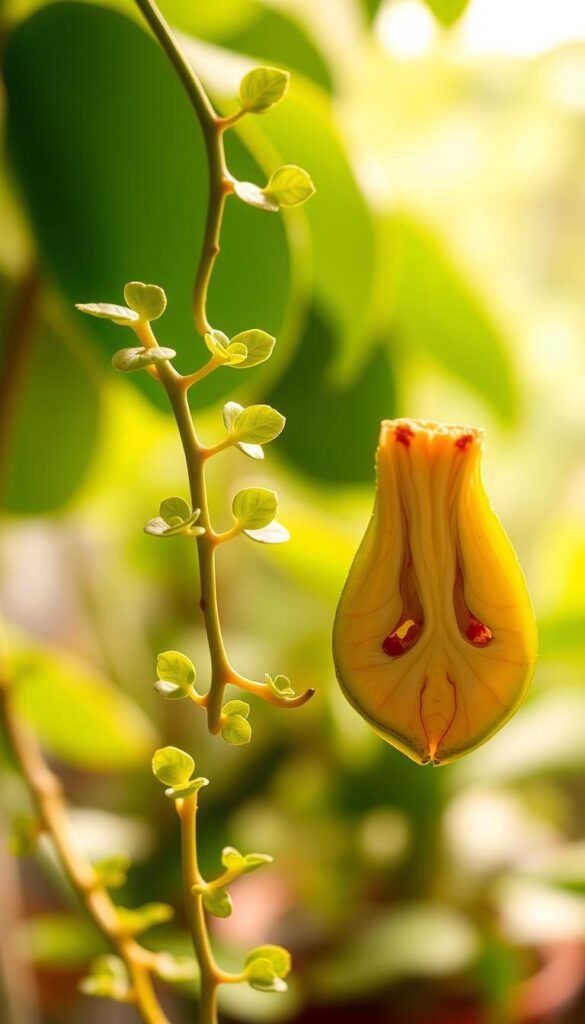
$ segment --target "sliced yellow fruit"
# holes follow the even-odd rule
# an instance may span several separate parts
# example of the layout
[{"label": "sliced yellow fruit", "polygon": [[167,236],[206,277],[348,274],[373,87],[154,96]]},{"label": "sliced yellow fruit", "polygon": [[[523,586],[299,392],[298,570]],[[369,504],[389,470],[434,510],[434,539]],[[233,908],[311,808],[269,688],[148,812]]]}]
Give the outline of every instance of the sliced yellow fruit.
[{"label": "sliced yellow fruit", "polygon": [[383,421],[377,453],[377,490],[372,518],[354,560],[339,603],[334,626],[333,648],[338,680],[349,701],[383,738],[420,764],[444,764],[465,755],[488,739],[509,719],[524,699],[533,675],[537,652],[537,632],[530,597],[517,557],[483,490],[480,472],[483,430],[416,420]]}]

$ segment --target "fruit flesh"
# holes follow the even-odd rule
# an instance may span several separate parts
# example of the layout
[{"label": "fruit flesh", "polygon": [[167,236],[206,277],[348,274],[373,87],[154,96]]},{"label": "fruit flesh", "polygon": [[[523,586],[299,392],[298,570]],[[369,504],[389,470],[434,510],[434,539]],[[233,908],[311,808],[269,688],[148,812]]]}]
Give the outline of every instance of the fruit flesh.
[{"label": "fruit flesh", "polygon": [[478,429],[411,420],[383,421],[377,455],[377,494],[371,521],[352,565],[336,614],[333,643],[337,675],[347,698],[381,735],[418,763],[443,764],[459,758],[485,741],[513,714],[525,696],[534,671],[537,643],[534,616],[524,577],[512,547],[483,490],[480,473],[483,433]]}]

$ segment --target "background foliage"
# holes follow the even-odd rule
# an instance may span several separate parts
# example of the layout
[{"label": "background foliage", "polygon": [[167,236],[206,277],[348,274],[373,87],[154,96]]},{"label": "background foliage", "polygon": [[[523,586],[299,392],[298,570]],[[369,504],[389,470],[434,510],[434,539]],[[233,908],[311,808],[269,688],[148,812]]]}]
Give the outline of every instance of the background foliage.
[{"label": "background foliage", "polygon": [[[116,375],[108,363],[120,339],[108,324],[75,316],[72,303],[97,298],[119,302],[125,280],[157,281],[170,297],[159,340],[177,349],[179,370],[191,369],[205,353],[191,326],[190,297],[208,187],[200,131],[171,70],[125,0],[107,4],[12,0],[3,7],[3,172],[0,181],[0,311],[3,339],[4,530],[0,548],[3,604],[22,706],[64,777],[81,841],[96,858],[122,849],[136,860],[120,902],[169,901],[177,906],[176,921],[152,932],[152,943],[186,952],[176,825],[147,766],[154,747],[168,741],[192,750],[213,784],[204,794],[203,867],[214,870],[213,854],[224,842],[273,854],[276,865],[234,886],[235,915],[215,928],[226,966],[247,946],[269,940],[292,948],[297,970],[287,997],[228,988],[223,1012],[232,1021],[576,1021],[584,1018],[585,841],[582,794],[585,757],[585,454],[583,443],[582,255],[578,230],[584,63],[576,4],[516,5],[513,15],[488,0],[277,2],[217,0],[210,5],[171,0],[164,6],[219,106],[229,114],[240,76],[258,58],[294,71],[289,101],[233,135],[231,161],[240,178],[259,181],[291,157],[309,170],[319,193],[307,207],[276,218],[230,201],[211,301],[211,315],[229,335],[254,324],[279,337],[273,360],[246,375],[218,373],[191,392],[204,438],[220,439],[220,400],[268,401],[288,416],[287,429],[271,447],[269,474],[232,452],[213,464],[210,497],[228,525],[231,496],[241,486],[277,481],[282,519],[292,531],[291,543],[271,552],[242,541],[219,555],[227,645],[249,674],[286,671],[298,688],[317,687],[312,704],[292,714],[254,705],[254,744],[233,750],[208,738],[198,717],[157,699],[152,689],[156,651],[175,647],[190,653],[205,676],[195,565],[179,538],[158,542],[140,532],[166,493],[185,493],[184,469],[175,432],[156,385],[145,375]],[[341,699],[333,676],[329,640],[334,606],[372,502],[373,456],[380,418],[398,415],[471,422],[487,427],[486,486],[524,564],[541,624],[541,661],[528,703],[497,738],[458,765],[423,771],[377,739]],[[87,1003],[75,988],[88,959],[102,948],[44,847],[14,868],[3,843],[0,878],[4,1003],[0,1016],[14,1024],[131,1021],[132,1011]],[[5,838],[30,807],[7,760],[2,787]],[[168,1006],[174,1021],[189,1020],[195,985]]]}]

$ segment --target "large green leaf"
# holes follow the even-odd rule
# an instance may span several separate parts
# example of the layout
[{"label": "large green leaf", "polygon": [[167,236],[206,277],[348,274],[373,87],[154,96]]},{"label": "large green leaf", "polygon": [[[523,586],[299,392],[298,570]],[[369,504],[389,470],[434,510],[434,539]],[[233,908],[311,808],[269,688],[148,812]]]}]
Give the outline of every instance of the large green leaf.
[{"label": "large green leaf", "polygon": [[411,351],[423,351],[481,395],[507,421],[515,416],[517,403],[516,384],[502,335],[480,298],[470,286],[433,235],[414,221],[405,217],[392,223],[389,229],[395,233],[396,263],[388,272],[397,275],[398,291],[394,325],[399,341],[399,348],[406,359]]},{"label": "large green leaf", "polygon": [[[206,353],[192,326],[191,295],[207,203],[207,170],[200,130],[186,96],[160,48],[137,24],[117,12],[83,4],[56,3],[36,13],[14,31],[7,46],[5,68],[9,107],[8,130],[9,150],[31,215],[47,270],[56,278],[70,302],[120,301],[124,282],[138,279],[164,286],[170,305],[156,330],[161,344],[169,344],[178,351],[177,366],[192,369],[204,361]],[[289,293],[290,267],[283,218],[265,216],[232,199],[228,204],[222,247],[209,300],[214,325],[230,334],[258,326],[280,337]],[[88,319],[84,329],[110,354],[129,340],[118,327]],[[240,379],[227,371],[218,373],[192,392],[202,404],[229,392]],[[238,169],[244,178],[264,176],[242,144],[235,140]],[[142,373],[132,377],[157,403],[166,404],[162,389]]]},{"label": "large green leaf", "polygon": [[56,649],[35,646],[27,644],[15,644],[11,659],[11,674],[15,680],[15,697],[17,710],[26,717],[49,750],[63,760],[82,768],[113,771],[147,764],[157,740],[156,732],[144,714],[129,697],[114,687],[90,666]]},{"label": "large green leaf", "polygon": [[271,392],[268,399],[287,417],[287,426],[279,440],[279,451],[283,451],[298,468],[318,479],[343,484],[369,483],[374,481],[374,454],[377,443],[380,421],[395,414],[394,381],[385,347],[377,347],[348,386],[342,386],[332,374],[334,343],[331,328],[322,316],[315,313],[309,319],[298,351],[286,375]]},{"label": "large green leaf", "polygon": [[[100,415],[100,405],[95,376],[76,335],[54,314],[49,321],[42,309],[30,337],[30,350],[16,384],[17,392],[10,396],[10,416],[6,443],[7,461],[5,470],[3,504],[8,512],[23,514],[38,514],[52,511],[70,499],[85,475],[96,441]],[[6,366],[9,333],[5,329],[1,333],[4,349],[1,355],[2,365]]]}]

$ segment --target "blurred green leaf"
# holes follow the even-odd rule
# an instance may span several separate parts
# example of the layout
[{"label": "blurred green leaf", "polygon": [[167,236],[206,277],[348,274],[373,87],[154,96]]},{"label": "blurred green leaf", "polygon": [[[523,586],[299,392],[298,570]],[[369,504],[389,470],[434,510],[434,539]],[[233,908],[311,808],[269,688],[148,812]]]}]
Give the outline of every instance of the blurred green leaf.
[{"label": "blurred green leaf", "polygon": [[120,689],[111,685],[90,666],[55,649],[44,648],[36,644],[34,648],[14,642],[11,660],[13,675],[16,680],[15,697],[17,710],[27,718],[50,751],[66,762],[88,769],[117,771],[142,765],[156,741],[155,730],[143,713]]},{"label": "blurred green leaf", "polygon": [[354,933],[335,955],[316,967],[314,973],[315,988],[320,997],[338,999],[353,998],[385,988],[397,980],[449,976],[458,973],[469,966],[479,953],[479,942],[474,928],[463,915],[447,906],[421,903],[409,905],[397,905],[390,911],[380,913],[369,925]]},{"label": "blurred green leaf", "polygon": [[158,955],[154,969],[157,976],[170,983],[179,983],[196,979],[199,977],[199,969],[197,961],[193,957],[187,956],[174,956],[169,953],[163,953]]},{"label": "blurred green leaf", "polygon": [[[57,509],[73,496],[86,475],[98,436],[101,410],[95,370],[75,329],[52,313],[48,316],[41,307],[40,317],[33,329],[30,353],[25,361],[22,382],[13,408],[8,443],[4,498],[4,509],[15,514],[43,514]],[[5,313],[0,324],[0,371],[6,374],[7,346],[10,340]],[[8,306],[12,298],[7,291],[4,297]]]},{"label": "blurred green leaf", "polygon": [[585,618],[581,616],[567,616],[547,619],[539,623],[539,650],[542,658],[568,660],[580,660],[585,658]]},{"label": "blurred green leaf", "polygon": [[423,0],[427,5],[441,24],[448,27],[452,25],[459,19],[466,9],[470,0]]},{"label": "blurred green leaf", "polygon": [[[10,36],[5,57],[5,74],[9,99],[8,145],[45,262],[72,304],[89,295],[117,295],[123,282],[137,276],[162,282],[168,291],[169,308],[158,330],[177,348],[179,367],[191,371],[198,352],[191,311],[193,279],[202,236],[207,194],[207,170],[200,130],[192,109],[162,50],[142,28],[114,11],[86,4],[54,3],[19,25]],[[259,323],[271,333],[281,335],[289,297],[290,279],[288,237],[297,246],[280,218],[258,218],[243,205],[230,201],[226,212],[221,254],[210,292],[210,316],[221,315],[222,326],[234,331],[243,323]],[[237,384],[231,375],[214,374],[189,393],[192,401],[203,405],[230,391]],[[111,356],[117,337],[108,324],[87,317],[86,331]],[[237,167],[248,177],[262,179],[265,175],[236,138],[230,141]],[[146,375],[138,375],[135,382],[158,406],[167,407],[164,391]],[[153,128],[164,125],[164,144],[153,144]]]},{"label": "blurred green leaf", "polygon": [[89,976],[82,978],[79,984],[79,988],[84,994],[99,997],[105,997],[117,1000],[124,1001],[129,991],[129,982],[127,970],[124,962],[120,957],[109,954],[99,957],[91,963]]},{"label": "blurred green leaf", "polygon": [[116,908],[121,925],[129,934],[137,936],[157,925],[168,922],[174,915],[174,910],[169,904],[155,902],[146,904],[136,908],[128,908],[120,906]]},{"label": "blurred green leaf", "polygon": [[[290,69],[303,74],[329,92],[332,88],[331,73],[325,58],[292,10],[276,10],[261,3],[237,0],[240,25],[234,16],[225,19],[224,30],[219,40],[225,48],[285,66]],[[196,27],[184,29],[199,38],[208,38],[205,33],[197,32]],[[242,19],[244,9],[248,16]]]},{"label": "blurred green leaf", "polygon": [[386,350],[381,348],[371,353],[368,360],[346,387],[335,382],[331,375],[335,348],[330,325],[315,311],[310,318],[298,352],[286,375],[270,392],[269,401],[282,410],[287,419],[287,428],[280,437],[279,450],[285,453],[297,469],[321,481],[343,484],[372,483],[374,478],[374,455],[377,443],[380,421],[395,414],[394,382]]},{"label": "blurred green leaf", "polygon": [[106,888],[118,888],[125,884],[131,861],[130,857],[124,854],[114,854],[94,864],[93,866],[99,881]]},{"label": "blurred green leaf", "polygon": [[513,420],[517,410],[516,382],[507,354],[505,341],[480,298],[467,283],[434,236],[414,221],[405,217],[392,223],[391,230],[396,232],[398,292],[394,329],[398,337],[399,351],[406,354],[419,351],[431,356],[442,366],[482,396],[504,420]]},{"label": "blurred green leaf", "polygon": [[97,929],[88,918],[62,913],[46,913],[30,917],[19,926],[16,938],[17,946],[23,948],[36,965],[58,969],[74,968],[83,965],[106,949],[105,941]]}]

